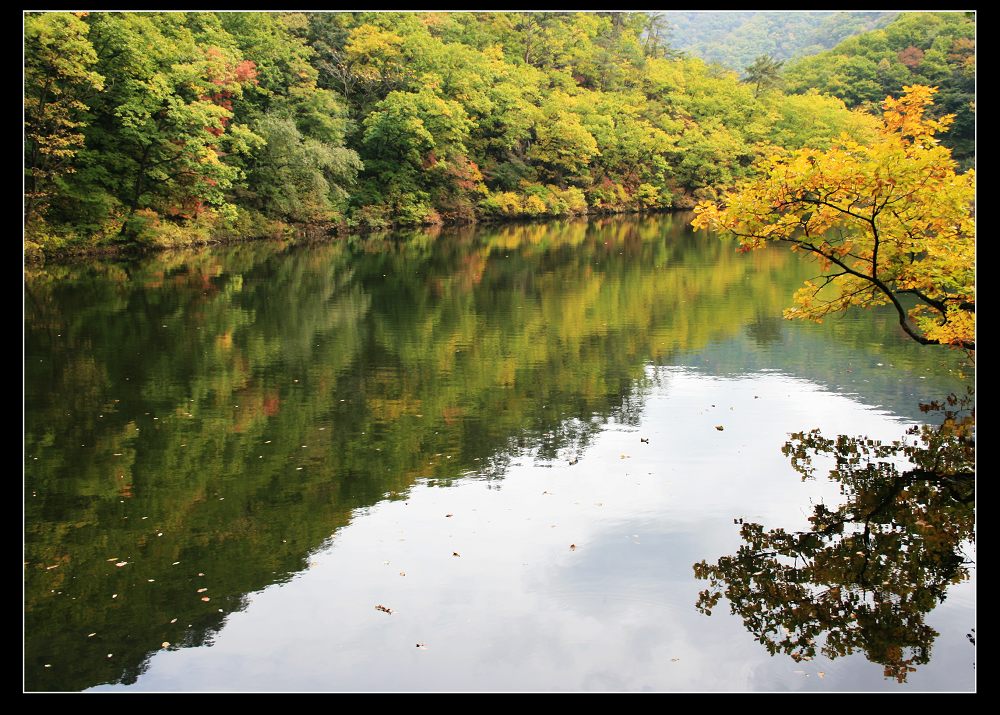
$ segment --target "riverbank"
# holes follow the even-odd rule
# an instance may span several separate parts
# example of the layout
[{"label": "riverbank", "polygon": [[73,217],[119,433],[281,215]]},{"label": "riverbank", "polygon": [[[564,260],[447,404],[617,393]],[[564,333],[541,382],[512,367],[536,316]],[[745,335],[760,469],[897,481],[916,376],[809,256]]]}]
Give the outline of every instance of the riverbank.
[{"label": "riverbank", "polygon": [[[309,241],[335,240],[378,235],[400,234],[406,231],[473,225],[481,226],[535,224],[557,220],[580,219],[590,220],[602,217],[675,213],[690,210],[689,202],[680,201],[681,206],[641,210],[635,209],[616,211],[598,210],[561,216],[526,217],[522,216],[510,217],[482,216],[471,219],[446,219],[414,226],[394,225],[388,228],[352,227],[344,223],[288,223],[262,217],[256,231],[244,221],[241,233],[231,229],[203,235],[204,231],[194,230],[181,241],[153,240],[110,243],[80,244],[47,249],[31,241],[24,241],[23,262],[25,266],[40,266],[50,263],[60,264],[97,259],[118,259],[131,258],[184,249],[218,245],[225,245],[264,240]],[[176,234],[182,227],[173,224],[171,233]]]}]

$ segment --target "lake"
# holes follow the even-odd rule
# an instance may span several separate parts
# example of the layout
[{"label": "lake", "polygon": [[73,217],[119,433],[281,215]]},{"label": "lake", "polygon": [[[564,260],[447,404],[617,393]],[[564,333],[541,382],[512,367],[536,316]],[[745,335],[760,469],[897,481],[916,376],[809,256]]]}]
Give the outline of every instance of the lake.
[{"label": "lake", "polygon": [[[824,468],[804,481],[781,450],[791,433],[812,430],[892,441],[928,418],[918,405],[972,385],[973,371],[959,352],[918,345],[902,335],[891,312],[861,311],[815,324],[782,320],[796,287],[819,271],[800,256],[776,248],[742,255],[731,242],[688,228],[689,213],[672,215],[461,228],[315,243],[258,242],[130,260],[54,265],[26,271],[24,308],[24,688],[31,691],[963,691],[975,689],[975,586],[971,529],[953,528],[946,552],[965,564],[906,590],[907,612],[892,610],[899,598],[863,584],[861,601],[879,604],[849,626],[864,646],[802,658],[771,651],[724,597],[708,616],[695,606],[707,584],[692,567],[738,552],[742,520],[789,531],[807,529],[815,504],[841,505],[846,497]],[[890,675],[890,664],[908,663],[903,678]]]}]

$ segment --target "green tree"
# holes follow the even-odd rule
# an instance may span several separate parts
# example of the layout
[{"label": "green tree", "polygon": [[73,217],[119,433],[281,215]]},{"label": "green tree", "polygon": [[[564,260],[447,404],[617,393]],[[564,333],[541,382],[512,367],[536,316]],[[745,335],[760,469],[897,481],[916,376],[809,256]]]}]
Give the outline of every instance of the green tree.
[{"label": "green tree", "polygon": [[780,85],[780,71],[785,62],[776,60],[768,55],[759,55],[752,64],[745,68],[746,81],[755,85],[754,93],[755,97],[760,95],[761,90]]},{"label": "green tree", "polygon": [[98,69],[106,78],[108,88],[93,99],[95,121],[87,130],[87,177],[97,182],[126,208],[126,220],[142,208],[168,216],[188,218],[198,215],[205,207],[226,205],[226,192],[238,177],[238,169],[223,161],[223,154],[248,150],[246,127],[231,127],[232,103],[242,98],[243,88],[256,82],[256,67],[232,48],[200,44],[182,14],[91,14],[91,35],[98,50]]},{"label": "green tree", "polygon": [[92,69],[97,62],[97,56],[88,37],[88,26],[79,16],[67,13],[28,13],[24,20],[24,44],[25,189],[24,220],[29,230],[35,218],[43,213],[62,177],[75,171],[74,160],[84,143],[85,116],[89,108],[84,100],[93,92],[103,89],[104,77]]}]

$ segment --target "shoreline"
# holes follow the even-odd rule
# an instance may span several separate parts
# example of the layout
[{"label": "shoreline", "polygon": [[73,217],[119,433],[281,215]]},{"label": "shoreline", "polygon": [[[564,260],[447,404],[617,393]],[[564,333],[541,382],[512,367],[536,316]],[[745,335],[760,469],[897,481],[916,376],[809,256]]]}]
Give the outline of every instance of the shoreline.
[{"label": "shoreline", "polygon": [[115,245],[111,244],[62,249],[48,253],[40,251],[40,255],[29,256],[22,248],[22,268],[41,268],[48,264],[65,265],[94,260],[126,260],[144,258],[173,251],[229,245],[268,240],[298,242],[345,240],[355,237],[368,237],[376,234],[397,235],[403,232],[466,226],[494,226],[545,223],[558,220],[590,220],[606,217],[678,213],[691,210],[689,208],[673,208],[615,211],[597,211],[561,216],[529,217],[487,217],[474,220],[444,220],[437,223],[406,227],[395,226],[387,229],[357,229],[345,230],[334,224],[286,224],[286,234],[272,233],[239,237],[222,235],[172,246],[145,245],[136,243]]}]

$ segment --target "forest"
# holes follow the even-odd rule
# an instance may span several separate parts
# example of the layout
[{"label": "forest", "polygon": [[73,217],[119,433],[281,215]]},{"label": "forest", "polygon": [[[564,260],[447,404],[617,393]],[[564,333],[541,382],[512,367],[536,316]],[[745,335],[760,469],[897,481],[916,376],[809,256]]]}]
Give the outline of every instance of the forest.
[{"label": "forest", "polygon": [[[774,149],[824,148],[843,131],[864,144],[876,135],[871,102],[913,80],[933,81],[942,86],[940,108],[960,114],[953,132],[963,159],[971,157],[969,93],[974,76],[974,21],[964,15],[903,15],[885,29],[848,40],[829,51],[839,58],[822,77],[818,60],[748,75],[676,51],[664,15],[641,13],[241,13],[26,13],[25,18],[25,253],[28,258],[108,247],[168,247],[208,241],[287,235],[297,230],[351,232],[433,224],[689,208],[754,173],[754,164]],[[883,79],[845,93],[843,75],[862,61],[892,70]]]}]

